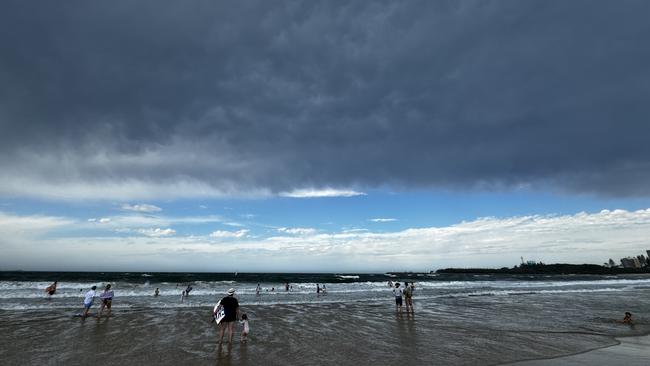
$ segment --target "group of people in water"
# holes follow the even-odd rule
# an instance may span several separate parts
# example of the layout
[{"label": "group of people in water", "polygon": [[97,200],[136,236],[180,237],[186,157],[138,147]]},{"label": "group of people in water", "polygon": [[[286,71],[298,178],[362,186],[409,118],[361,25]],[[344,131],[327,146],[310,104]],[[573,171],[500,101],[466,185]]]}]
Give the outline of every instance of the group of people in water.
[{"label": "group of people in water", "polygon": [[[212,315],[213,321],[216,321],[219,327],[218,345],[223,343],[224,334],[228,333],[228,342],[232,344],[235,322],[239,321],[242,327],[240,335],[240,342],[246,342],[250,331],[249,321],[247,314],[240,313],[239,304],[238,300],[234,296],[235,292],[235,288],[230,288],[225,295],[214,307]],[[89,291],[85,293],[83,304],[83,312],[79,316],[83,319],[89,316],[90,309],[92,308],[95,298],[99,298],[101,302],[99,312],[94,316],[99,319],[102,315],[105,309],[108,310],[106,316],[110,316],[111,312],[112,302],[114,295],[111,284],[107,284],[101,294],[97,295],[97,286],[92,286]],[[413,314],[413,296],[415,289],[415,283],[404,282],[404,287],[401,283],[389,281],[388,285],[392,290],[394,297],[396,314],[401,314],[404,305],[407,314]],[[58,282],[56,281],[44,289],[48,300],[56,293]],[[626,324],[633,324],[632,319],[632,314],[629,312],[625,312],[623,320],[619,322]],[[181,300],[187,297],[192,290],[192,286],[188,284],[182,294]],[[317,284],[316,291],[319,295],[326,292],[326,286]],[[259,295],[262,289],[258,283],[256,289],[256,294]],[[285,286],[285,291],[289,291],[293,288],[287,283]],[[153,296],[159,296],[160,292],[157,287]]]},{"label": "group of people in water", "polygon": [[[104,309],[107,309],[107,316],[111,315],[112,300],[114,296],[114,292],[111,288],[111,284],[107,284],[104,289],[104,290],[99,296],[101,303],[100,309],[95,318],[101,318]],[[93,306],[94,300],[97,296],[96,290],[98,286],[92,286],[89,291],[85,293],[83,305],[84,307],[82,315],[81,313],[81,318],[84,319],[88,317],[90,309]]]},{"label": "group of people in water", "polygon": [[401,287],[401,283],[397,282],[393,284],[392,281],[389,281],[388,286],[392,289],[395,299],[396,313],[402,313],[402,306],[405,305],[407,315],[408,313],[412,314],[414,313],[413,304],[413,294],[415,290],[415,283],[404,282],[404,287]]},{"label": "group of people in water", "polygon": [[[100,309],[95,318],[101,318],[104,309],[107,309],[107,316],[111,315],[112,300],[114,296],[111,284],[107,284],[102,293],[98,297],[96,291],[97,287],[93,285],[84,297],[83,308],[83,312],[79,316],[84,319],[89,316],[89,313],[96,297],[100,298],[101,304]],[[57,290],[58,281],[54,281],[53,283],[44,289],[47,299],[51,299]]]}]

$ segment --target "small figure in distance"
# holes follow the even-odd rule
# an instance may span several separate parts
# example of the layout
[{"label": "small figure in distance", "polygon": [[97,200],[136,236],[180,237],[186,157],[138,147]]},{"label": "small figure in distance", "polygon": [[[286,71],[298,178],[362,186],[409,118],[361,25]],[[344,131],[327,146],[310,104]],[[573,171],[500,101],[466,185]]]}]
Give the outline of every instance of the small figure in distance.
[{"label": "small figure in distance", "polygon": [[285,284],[285,291],[288,292],[289,290],[289,288],[290,286],[288,282],[286,283]]},{"label": "small figure in distance", "polygon": [[111,312],[112,300],[114,296],[114,292],[111,289],[111,285],[107,284],[104,291],[103,292],[100,296],[102,303],[100,307],[100,310],[97,316],[98,320],[100,318],[104,308],[108,308],[108,312],[107,316],[111,316]]},{"label": "small figure in distance", "polygon": [[317,284],[317,294],[320,295],[321,289],[319,284]]},{"label": "small figure in distance", "polygon": [[622,323],[627,324],[633,324],[632,319],[632,314],[629,312],[625,312],[624,317]]},{"label": "small figure in distance", "polygon": [[184,292],[185,292],[185,296],[188,297],[193,288],[192,287],[190,284],[188,284]]},{"label": "small figure in distance", "polygon": [[82,315],[82,319],[85,319],[88,315],[89,310],[92,306],[94,298],[96,295],[96,286],[92,286],[90,290],[85,294],[84,305],[84,311]]},{"label": "small figure in distance", "polygon": [[394,286],[393,293],[395,297],[396,311],[396,312],[401,313],[402,311],[402,302],[403,292],[401,288],[400,289],[400,284],[398,281]]},{"label": "small figure in distance", "polygon": [[156,288],[155,291],[154,295],[155,297],[159,296],[159,288]]},{"label": "small figure in distance", "polygon": [[247,341],[247,337],[250,331],[249,326],[247,314],[242,314],[241,317],[240,323],[242,324],[243,328],[241,334],[241,342],[245,342]]},{"label": "small figure in distance", "polygon": [[54,281],[54,283],[53,283],[44,290],[47,294],[47,298],[50,299],[52,295],[53,295],[56,293],[57,285],[58,281]]},{"label": "small figure in distance", "polygon": [[261,288],[259,283],[258,282],[256,289],[256,295],[259,296],[260,294]]}]

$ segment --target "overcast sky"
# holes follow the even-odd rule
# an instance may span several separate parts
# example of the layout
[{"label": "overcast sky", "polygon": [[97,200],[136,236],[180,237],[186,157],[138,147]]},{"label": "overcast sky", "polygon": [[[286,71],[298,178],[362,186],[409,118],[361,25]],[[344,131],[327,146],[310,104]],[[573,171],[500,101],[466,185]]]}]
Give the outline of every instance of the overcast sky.
[{"label": "overcast sky", "polygon": [[446,266],[513,265],[522,255],[534,260],[600,263],[650,249],[650,142],[650,29],[648,1],[451,1],[247,1],[3,2],[0,6],[0,250],[0,269],[334,271],[428,270]]}]

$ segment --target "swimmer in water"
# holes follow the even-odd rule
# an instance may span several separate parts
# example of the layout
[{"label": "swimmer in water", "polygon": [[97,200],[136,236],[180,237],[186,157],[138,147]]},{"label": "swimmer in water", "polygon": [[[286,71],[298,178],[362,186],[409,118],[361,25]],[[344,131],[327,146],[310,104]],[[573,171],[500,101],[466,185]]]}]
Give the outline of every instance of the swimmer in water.
[{"label": "swimmer in water", "polygon": [[47,294],[47,299],[51,298],[51,296],[55,294],[57,289],[57,285],[58,281],[54,281],[54,283],[53,283],[44,290]]},{"label": "swimmer in water", "polygon": [[625,312],[624,317],[622,323],[627,324],[632,324],[632,314],[629,312]]}]

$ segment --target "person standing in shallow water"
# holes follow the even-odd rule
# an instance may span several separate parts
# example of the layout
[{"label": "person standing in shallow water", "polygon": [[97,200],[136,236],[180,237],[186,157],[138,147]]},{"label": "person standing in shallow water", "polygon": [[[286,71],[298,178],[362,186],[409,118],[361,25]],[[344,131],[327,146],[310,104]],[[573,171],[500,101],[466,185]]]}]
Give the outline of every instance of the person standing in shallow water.
[{"label": "person standing in shallow water", "polygon": [[395,298],[396,310],[399,313],[403,312],[402,311],[402,306],[403,300],[402,302],[403,295],[403,291],[400,287],[400,283],[398,282],[396,283],[395,284],[395,288],[393,289],[393,293]]},{"label": "person standing in shallow water", "polygon": [[247,314],[242,314],[241,317],[240,323],[242,324],[243,328],[241,333],[240,340],[242,342],[246,342],[247,340],[248,335],[250,331]]},{"label": "person standing in shallow water", "polygon": [[100,310],[96,318],[100,318],[105,307],[109,310],[107,312],[107,316],[111,315],[112,300],[114,296],[114,293],[112,289],[111,291],[111,285],[107,284],[104,291],[103,292],[100,296],[102,303],[100,307]]},{"label": "person standing in shallow water", "polygon": [[96,295],[96,286],[92,286],[90,290],[85,294],[84,305],[84,311],[82,315],[82,319],[85,319],[88,315],[89,311],[92,306],[94,298]]},{"label": "person standing in shallow water", "polygon": [[408,282],[405,282],[403,292],[406,309],[407,313],[411,312],[412,314],[413,310],[413,305],[412,300],[413,290],[412,283],[410,286]]},{"label": "person standing in shallow water", "polygon": [[236,298],[234,296],[235,290],[236,289],[232,288],[227,291],[227,296],[221,299],[219,307],[223,307],[225,315],[219,324],[219,339],[218,344],[222,344],[224,335],[227,329],[228,333],[228,340],[229,344],[232,344],[233,337],[234,331],[234,325],[237,320],[239,316],[239,304]]}]

